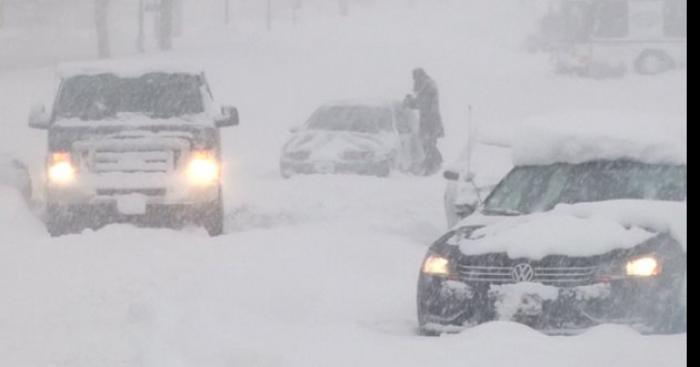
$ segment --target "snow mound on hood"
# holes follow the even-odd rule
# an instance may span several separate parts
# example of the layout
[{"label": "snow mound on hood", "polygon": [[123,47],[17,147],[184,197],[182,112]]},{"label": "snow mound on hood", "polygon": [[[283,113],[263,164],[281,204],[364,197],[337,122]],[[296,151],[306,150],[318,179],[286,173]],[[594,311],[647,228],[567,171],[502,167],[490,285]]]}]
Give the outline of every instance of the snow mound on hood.
[{"label": "snow mound on hood", "polygon": [[498,223],[478,229],[467,239],[461,240],[460,249],[465,255],[475,255],[505,252],[511,258],[526,258],[538,260],[550,255],[562,255],[578,257],[592,256],[604,253],[617,248],[630,248],[652,237],[653,233],[636,227],[628,229],[622,225],[613,221],[596,218],[588,218],[584,219],[568,215],[560,215],[552,213],[540,213],[523,217],[506,219]]},{"label": "snow mound on hood", "polygon": [[[475,231],[467,238],[459,239],[458,244],[465,255],[476,255],[505,252],[510,258],[526,258],[537,260],[550,255],[559,255],[580,257],[600,255],[613,250],[630,248],[636,246],[660,232],[668,232],[680,243],[684,250],[687,249],[687,204],[683,202],[669,202],[634,200],[617,200],[601,202],[560,205],[551,211],[523,216],[505,218],[491,223]],[[466,219],[461,225],[476,225],[481,219]],[[481,217],[485,222],[488,217]]]},{"label": "snow mound on hood", "polygon": [[589,218],[594,217],[611,220],[626,226],[635,226],[648,229],[657,232],[668,232],[680,243],[684,250],[687,250],[687,202],[628,200],[612,200],[603,202],[571,204],[559,204],[553,212],[571,215],[581,218]]},{"label": "snow mound on hood", "polygon": [[622,111],[590,110],[555,114],[528,119],[513,135],[519,137],[513,143],[513,161],[515,165],[543,165],[555,163],[570,163],[574,164],[596,160],[613,160],[624,159],[653,164],[687,164],[687,134],[686,119],[681,116],[658,116]]}]

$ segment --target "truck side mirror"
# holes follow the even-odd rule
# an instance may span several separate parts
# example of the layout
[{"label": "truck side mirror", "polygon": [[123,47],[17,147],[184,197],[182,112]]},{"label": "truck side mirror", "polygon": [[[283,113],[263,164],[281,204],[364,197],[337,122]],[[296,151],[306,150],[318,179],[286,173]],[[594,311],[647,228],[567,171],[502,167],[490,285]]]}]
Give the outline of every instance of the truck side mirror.
[{"label": "truck side mirror", "polygon": [[221,109],[222,118],[216,121],[216,126],[220,128],[224,127],[235,126],[239,125],[239,114],[237,108],[230,106],[226,106]]},{"label": "truck side mirror", "polygon": [[46,107],[42,104],[35,104],[30,111],[28,124],[30,128],[46,130],[49,128],[51,118],[50,114],[46,111]]}]

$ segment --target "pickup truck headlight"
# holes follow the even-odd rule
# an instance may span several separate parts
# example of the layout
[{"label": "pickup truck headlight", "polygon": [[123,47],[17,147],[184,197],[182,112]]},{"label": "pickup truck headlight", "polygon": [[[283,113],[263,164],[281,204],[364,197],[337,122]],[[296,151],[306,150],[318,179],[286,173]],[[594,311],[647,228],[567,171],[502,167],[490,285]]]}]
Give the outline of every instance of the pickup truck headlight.
[{"label": "pickup truck headlight", "polygon": [[192,154],[192,157],[187,167],[186,172],[187,177],[190,182],[195,185],[202,186],[210,185],[218,181],[220,172],[220,165],[214,153],[209,151],[197,151]]},{"label": "pickup truck headlight", "polygon": [[55,152],[51,155],[48,167],[48,178],[51,183],[62,185],[66,185],[75,181],[76,171],[71,159],[70,153],[66,152]]},{"label": "pickup truck headlight", "polygon": [[655,257],[651,256],[647,256],[639,258],[629,261],[626,265],[626,272],[628,276],[641,277],[648,277],[657,275],[661,273],[661,267],[658,261]]}]

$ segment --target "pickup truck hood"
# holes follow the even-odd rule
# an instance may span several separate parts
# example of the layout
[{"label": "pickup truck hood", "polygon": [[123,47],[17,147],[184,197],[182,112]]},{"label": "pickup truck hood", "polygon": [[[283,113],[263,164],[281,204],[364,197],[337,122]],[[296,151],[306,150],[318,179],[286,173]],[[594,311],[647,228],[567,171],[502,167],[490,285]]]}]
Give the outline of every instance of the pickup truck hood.
[{"label": "pickup truck hood", "polygon": [[458,247],[464,255],[482,255],[492,253],[507,253],[510,258],[526,258],[538,260],[551,255],[559,255],[577,257],[601,255],[613,250],[633,248],[662,232],[668,232],[685,250],[687,246],[687,203],[637,200],[615,200],[600,202],[557,206],[551,211],[527,215],[506,217],[476,214],[465,219],[454,228],[467,228],[448,242]]},{"label": "pickup truck hood", "polygon": [[146,137],[150,139],[170,139],[175,138],[188,141],[191,147],[198,148],[212,148],[216,143],[216,129],[213,123],[208,120],[203,114],[176,118],[156,119],[137,114],[121,114],[114,118],[96,121],[88,121],[77,119],[63,119],[55,121],[50,130],[49,137],[50,150],[72,150],[74,144],[107,139],[122,139],[127,142],[127,138]]}]

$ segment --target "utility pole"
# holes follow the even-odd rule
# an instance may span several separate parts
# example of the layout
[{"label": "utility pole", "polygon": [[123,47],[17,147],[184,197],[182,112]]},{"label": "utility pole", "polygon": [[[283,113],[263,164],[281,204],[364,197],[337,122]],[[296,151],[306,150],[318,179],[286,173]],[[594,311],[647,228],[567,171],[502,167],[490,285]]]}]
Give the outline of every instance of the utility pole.
[{"label": "utility pole", "polygon": [[230,0],[224,0],[225,13],[225,24],[228,25],[230,24]]},{"label": "utility pole", "polygon": [[160,49],[166,51],[172,49],[173,27],[173,0],[161,0],[160,7],[160,17],[159,34],[158,41]]}]

